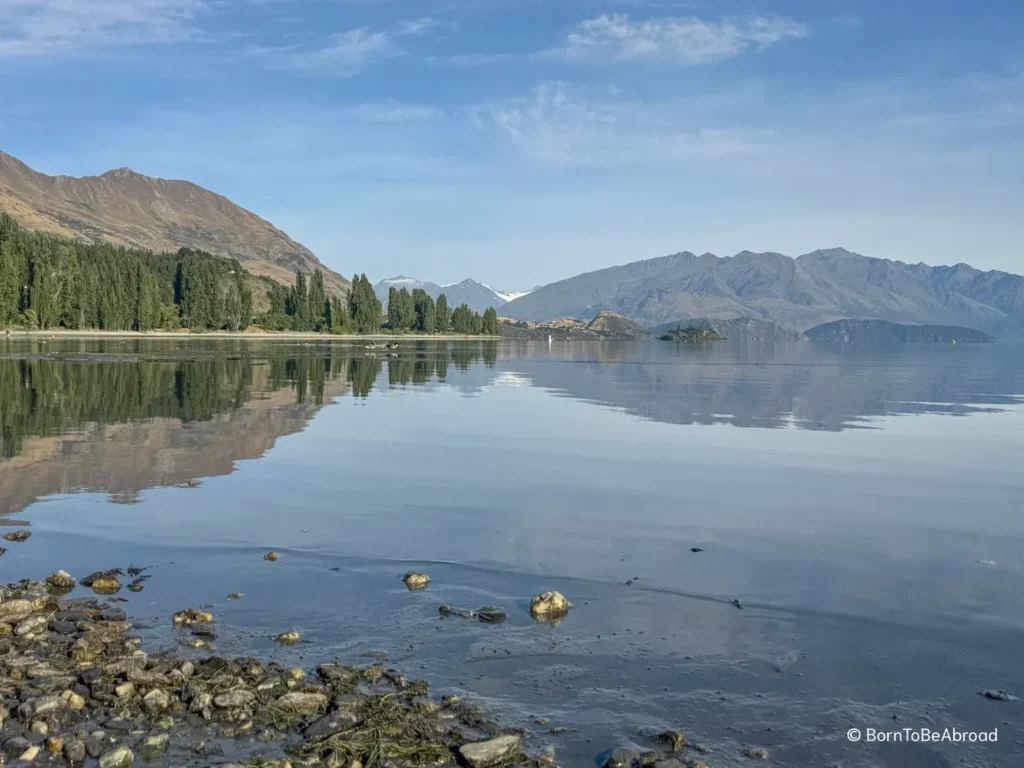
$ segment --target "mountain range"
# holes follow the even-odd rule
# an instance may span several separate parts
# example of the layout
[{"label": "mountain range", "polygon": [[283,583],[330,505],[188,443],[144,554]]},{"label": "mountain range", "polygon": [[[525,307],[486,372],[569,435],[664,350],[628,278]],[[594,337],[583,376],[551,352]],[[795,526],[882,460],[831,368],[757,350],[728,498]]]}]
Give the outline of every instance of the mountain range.
[{"label": "mountain range", "polygon": [[792,258],[782,254],[742,252],[730,258],[684,252],[590,272],[544,286],[501,307],[504,317],[541,322],[566,317],[588,319],[605,309],[615,311],[648,327],[687,321],[692,318],[754,318],[799,331],[839,319],[880,319],[913,324],[921,323],[969,326],[999,336],[1024,336],[1024,277],[998,271],[981,271],[965,264],[935,267],[867,257],[837,247]]},{"label": "mountain range", "polygon": [[471,310],[481,313],[491,307],[498,309],[510,301],[523,296],[529,292],[504,292],[498,291],[483,283],[471,279],[467,279],[455,284],[441,285],[404,276],[400,276],[379,281],[374,287],[375,294],[386,306],[390,288],[394,287],[399,290],[405,288],[411,292],[415,289],[422,289],[435,300],[441,293],[445,294],[448,305],[453,308],[465,303]]},{"label": "mountain range", "polygon": [[296,270],[310,275],[316,269],[323,270],[327,291],[339,295],[348,291],[348,281],[323,265],[311,251],[268,222],[222,196],[189,182],[148,177],[123,167],[94,177],[49,176],[38,172],[13,157],[0,151],[0,207],[26,228],[65,237],[161,251],[175,251],[184,246],[237,259],[251,274],[268,277],[282,284],[293,284]]}]

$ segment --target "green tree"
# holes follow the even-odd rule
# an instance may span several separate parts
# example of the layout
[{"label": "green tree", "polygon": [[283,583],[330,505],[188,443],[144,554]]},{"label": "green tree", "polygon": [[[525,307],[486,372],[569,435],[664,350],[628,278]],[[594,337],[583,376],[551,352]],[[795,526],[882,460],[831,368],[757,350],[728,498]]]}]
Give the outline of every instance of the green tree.
[{"label": "green tree", "polygon": [[349,316],[356,333],[374,333],[379,332],[381,326],[382,306],[380,301],[376,296],[372,286],[366,275],[362,274],[354,278],[351,285],[349,296]]},{"label": "green tree", "polygon": [[482,317],[482,333],[486,335],[499,335],[499,325],[496,311],[493,307],[489,307],[485,311]]},{"label": "green tree", "polygon": [[331,333],[338,334],[346,333],[349,329],[350,325],[347,304],[338,297],[331,297],[330,304],[330,329]]},{"label": "green tree", "polygon": [[442,293],[438,297],[435,306],[435,330],[440,333],[445,333],[450,330],[451,322],[451,312],[449,308],[446,295]]},{"label": "green tree", "polygon": [[456,308],[452,313],[452,328],[455,333],[460,334],[469,334],[473,333],[473,314],[467,304],[463,303]]},{"label": "green tree", "polygon": [[310,285],[308,300],[309,310],[309,316],[308,320],[309,330],[322,331],[330,330],[327,318],[329,312],[327,295],[324,284],[323,274],[321,270],[316,269],[313,274]]},{"label": "green tree", "polygon": [[412,299],[414,307],[415,319],[415,327],[418,331],[430,334],[434,334],[436,325],[436,305],[432,298],[422,289],[415,289],[412,294]]}]

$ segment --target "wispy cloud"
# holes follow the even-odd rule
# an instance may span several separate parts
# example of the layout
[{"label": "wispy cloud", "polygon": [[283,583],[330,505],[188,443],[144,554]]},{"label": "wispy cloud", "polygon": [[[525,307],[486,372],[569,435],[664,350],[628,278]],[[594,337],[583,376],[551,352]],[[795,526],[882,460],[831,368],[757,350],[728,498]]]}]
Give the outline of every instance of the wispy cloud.
[{"label": "wispy cloud", "polygon": [[187,41],[198,37],[195,19],[210,8],[207,0],[0,0],[0,56],[55,56],[117,46],[168,44]]},{"label": "wispy cloud", "polygon": [[782,16],[727,17],[717,20],[706,20],[695,17],[664,17],[635,21],[627,14],[603,14],[576,24],[555,47],[524,53],[495,52],[458,54],[435,62],[461,67],[469,67],[523,60],[560,60],[583,64],[603,64],[646,61],[681,67],[702,65],[730,59],[749,51],[761,50],[781,42],[806,37],[810,32],[804,24]]},{"label": "wispy cloud", "polygon": [[476,128],[495,129],[518,151],[530,159],[547,165],[603,167],[667,162],[695,156],[721,158],[752,153],[755,149],[749,138],[734,131],[712,128],[686,128],[673,124],[671,116],[651,109],[650,105],[634,102],[616,89],[593,89],[562,82],[549,82],[536,87],[526,97],[475,107],[471,113]]},{"label": "wispy cloud", "polygon": [[402,22],[386,29],[374,30],[369,27],[356,28],[333,35],[325,45],[319,48],[305,49],[294,46],[252,49],[250,54],[264,58],[271,68],[290,71],[309,76],[332,77],[351,77],[361,72],[373,63],[405,55],[407,50],[402,43],[402,39],[422,37],[440,26],[440,22],[432,18],[421,18]]},{"label": "wispy cloud", "polygon": [[725,18],[718,21],[708,21],[693,17],[687,18],[671,17],[634,21],[626,14],[606,14],[581,22],[569,34],[559,52],[571,60],[598,63],[637,60],[656,60],[687,66],[703,64],[731,58],[748,50],[765,48],[785,40],[805,37],[808,33],[806,26],[790,19],[773,16],[755,16],[744,18]]},{"label": "wispy cloud", "polygon": [[391,100],[380,102],[359,104],[347,109],[348,113],[356,118],[367,122],[382,123],[392,123],[415,122],[436,119],[444,116],[443,110],[432,105],[409,103]]}]

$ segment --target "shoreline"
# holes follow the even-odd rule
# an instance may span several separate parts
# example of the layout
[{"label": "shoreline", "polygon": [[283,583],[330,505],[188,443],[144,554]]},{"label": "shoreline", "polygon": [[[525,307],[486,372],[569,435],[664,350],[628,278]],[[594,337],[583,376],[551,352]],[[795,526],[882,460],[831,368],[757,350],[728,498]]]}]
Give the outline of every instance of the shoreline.
[{"label": "shoreline", "polygon": [[282,340],[395,341],[402,340],[431,341],[448,341],[499,340],[502,336],[459,334],[339,334],[304,332],[243,331],[239,332],[221,331],[198,332],[188,331],[116,331],[55,329],[46,331],[34,330],[10,330],[4,338],[8,340],[19,339],[73,338],[88,339],[126,339],[130,338],[147,339],[189,339]]}]

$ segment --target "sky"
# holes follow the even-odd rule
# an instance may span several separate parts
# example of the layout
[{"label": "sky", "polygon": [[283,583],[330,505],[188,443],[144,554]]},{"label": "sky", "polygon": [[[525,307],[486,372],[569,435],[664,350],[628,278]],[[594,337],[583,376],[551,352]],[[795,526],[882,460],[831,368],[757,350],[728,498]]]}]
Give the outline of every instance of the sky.
[{"label": "sky", "polygon": [[1024,272],[1024,3],[1019,0],[426,0],[0,0],[0,148],[48,174],[91,175],[122,166],[153,176],[187,179],[218,192],[275,223],[341,273],[366,272],[372,280],[404,274],[444,284],[472,277],[504,290],[522,290],[590,270],[685,250],[730,255],[742,250],[799,253],[839,246],[876,257]]}]

